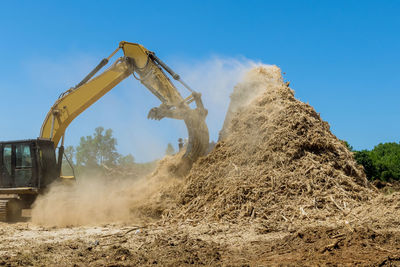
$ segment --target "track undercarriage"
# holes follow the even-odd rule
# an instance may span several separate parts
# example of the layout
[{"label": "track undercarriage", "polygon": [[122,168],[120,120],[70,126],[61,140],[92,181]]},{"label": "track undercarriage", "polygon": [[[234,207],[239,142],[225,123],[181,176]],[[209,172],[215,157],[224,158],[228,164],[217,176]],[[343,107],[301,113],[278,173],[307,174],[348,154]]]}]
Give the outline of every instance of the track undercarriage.
[{"label": "track undercarriage", "polygon": [[22,209],[31,207],[30,206],[36,198],[38,191],[36,188],[4,188],[0,190],[0,222],[12,222],[20,220],[22,215]]}]

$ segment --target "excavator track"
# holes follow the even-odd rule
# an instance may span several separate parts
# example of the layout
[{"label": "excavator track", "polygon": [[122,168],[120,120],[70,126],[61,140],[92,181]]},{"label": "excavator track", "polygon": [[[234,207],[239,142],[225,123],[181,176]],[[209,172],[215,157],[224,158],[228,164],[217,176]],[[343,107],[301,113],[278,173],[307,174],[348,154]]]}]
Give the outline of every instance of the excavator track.
[{"label": "excavator track", "polygon": [[8,211],[8,204],[9,200],[0,200],[0,222],[6,222],[8,218],[7,219],[8,215],[7,217]]},{"label": "excavator track", "polygon": [[18,221],[21,217],[22,208],[21,203],[19,200],[12,198],[8,199],[0,199],[0,222]]}]

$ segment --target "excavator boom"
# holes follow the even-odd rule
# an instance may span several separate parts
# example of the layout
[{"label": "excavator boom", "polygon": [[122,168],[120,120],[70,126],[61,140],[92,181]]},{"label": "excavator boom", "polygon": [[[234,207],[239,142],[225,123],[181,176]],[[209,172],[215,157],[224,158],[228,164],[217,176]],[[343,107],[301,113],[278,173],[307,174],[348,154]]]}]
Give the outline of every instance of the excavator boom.
[{"label": "excavator boom", "polygon": [[[63,140],[66,128],[75,118],[131,74],[138,80],[161,101],[161,106],[151,109],[148,117],[151,119],[161,119],[165,117],[184,120],[188,130],[188,144],[186,152],[183,157],[186,162],[185,165],[190,165],[200,156],[204,155],[208,147],[209,139],[208,129],[205,120],[207,113],[201,100],[201,95],[193,90],[182,81],[179,76],[174,72],[152,52],[148,50],[139,44],[126,42],[120,42],[119,48],[115,51],[107,58],[102,60],[100,64],[84,79],[76,86],[63,93],[51,108],[46,117],[41,128],[40,134],[40,138],[50,140],[54,142],[54,146],[57,147],[60,141],[62,142],[60,147],[63,147]],[[163,69],[171,75],[174,79],[179,81],[191,92],[190,96],[184,99],[163,70]],[[116,61],[106,70],[97,76],[92,78],[99,70],[107,64],[110,59],[121,48],[125,56]],[[196,104],[196,108],[192,109],[189,105],[194,100]]]},{"label": "excavator boom", "polygon": [[129,65],[124,61],[122,60],[112,65],[107,71],[94,78],[89,82],[82,85],[80,87],[71,89],[62,94],[49,111],[42,126],[40,134],[40,138],[53,140],[54,146],[57,147],[61,139],[64,135],[66,129],[73,119],[74,119],[90,106],[98,100],[118,84],[132,73],[129,69]]}]

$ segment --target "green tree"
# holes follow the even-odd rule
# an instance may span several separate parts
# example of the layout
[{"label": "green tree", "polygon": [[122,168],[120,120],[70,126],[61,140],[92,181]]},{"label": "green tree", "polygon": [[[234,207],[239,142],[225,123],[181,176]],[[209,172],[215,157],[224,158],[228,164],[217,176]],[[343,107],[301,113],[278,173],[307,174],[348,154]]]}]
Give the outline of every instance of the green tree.
[{"label": "green tree", "polygon": [[167,155],[171,155],[175,154],[175,151],[171,143],[168,143],[167,150],[166,148],[165,154]]},{"label": "green tree", "polygon": [[92,168],[97,168],[104,165],[109,166],[115,166],[117,163],[120,156],[116,149],[117,141],[112,135],[112,130],[108,129],[104,131],[104,127],[97,127],[93,136],[81,137],[79,146],[76,149],[76,163],[79,167]]},{"label": "green tree", "polygon": [[131,166],[134,164],[135,164],[134,157],[130,154],[129,154],[125,156],[120,156],[118,160],[118,165],[126,167]]},{"label": "green tree", "polygon": [[400,144],[396,143],[382,143],[374,147],[374,148],[371,152],[371,158],[377,170],[378,176],[379,177],[375,177],[384,181],[392,180],[400,180]]},{"label": "green tree", "polygon": [[65,147],[62,165],[62,174],[65,175],[73,175],[73,171],[72,168],[74,168],[74,162],[75,152],[75,148],[72,146],[68,146],[66,147]]},{"label": "green tree", "polygon": [[375,146],[373,150],[369,151],[368,150],[356,151],[354,156],[357,162],[363,166],[367,176],[371,180],[379,179],[383,181],[396,180],[400,180],[400,143],[382,143],[376,146]]},{"label": "green tree", "polygon": [[64,159],[65,161],[65,157],[72,163],[74,161],[75,155],[75,148],[72,146],[67,146],[66,148],[65,146],[64,153]]},{"label": "green tree", "polygon": [[374,179],[377,175],[377,171],[375,167],[374,163],[370,156],[371,152],[367,150],[363,150],[361,151],[357,151],[354,153],[354,157],[358,164],[362,165],[367,176],[370,180]]}]

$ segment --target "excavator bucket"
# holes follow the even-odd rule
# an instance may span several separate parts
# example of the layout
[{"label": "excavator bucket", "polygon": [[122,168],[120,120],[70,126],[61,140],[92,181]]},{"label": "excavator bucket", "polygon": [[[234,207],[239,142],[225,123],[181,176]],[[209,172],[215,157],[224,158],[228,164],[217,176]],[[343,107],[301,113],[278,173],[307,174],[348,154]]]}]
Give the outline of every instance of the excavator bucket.
[{"label": "excavator bucket", "polygon": [[185,111],[184,120],[187,128],[188,134],[188,141],[185,153],[184,154],[177,169],[177,174],[183,175],[187,173],[190,169],[193,163],[201,156],[205,155],[208,149],[209,145],[209,133],[208,128],[206,124],[205,119],[207,115],[207,110],[198,106],[194,109],[190,109]]}]

